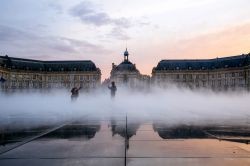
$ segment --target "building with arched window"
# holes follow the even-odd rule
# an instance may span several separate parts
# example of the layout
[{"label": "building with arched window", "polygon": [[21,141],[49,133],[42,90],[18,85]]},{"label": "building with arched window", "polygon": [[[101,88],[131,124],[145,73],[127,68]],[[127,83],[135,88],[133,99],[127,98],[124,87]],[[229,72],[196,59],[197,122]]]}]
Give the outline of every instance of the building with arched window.
[{"label": "building with arched window", "polygon": [[190,60],[163,60],[159,62],[157,66],[153,68],[152,73],[152,82],[156,85],[161,87],[165,87],[171,84],[190,87],[191,88],[197,88],[202,87],[220,90],[235,89],[249,89],[250,77],[250,54],[244,55],[245,54],[241,55],[221,58],[210,59]]},{"label": "building with arched window", "polygon": [[71,88],[75,86],[80,86],[84,89],[88,89],[98,87],[101,82],[101,72],[99,68],[97,68],[93,62],[88,60],[82,61],[43,61],[10,57],[6,56],[0,56],[0,77],[4,80],[0,85],[2,89],[23,89],[60,88]]},{"label": "building with arched window", "polygon": [[141,75],[139,71],[136,67],[136,65],[132,63],[129,59],[129,53],[127,49],[126,49],[124,53],[124,60],[118,65],[112,64],[112,67],[110,79],[111,83],[113,81],[119,86],[124,86],[132,88],[138,88],[142,87],[142,88],[148,85],[149,85],[150,77],[150,76]]}]

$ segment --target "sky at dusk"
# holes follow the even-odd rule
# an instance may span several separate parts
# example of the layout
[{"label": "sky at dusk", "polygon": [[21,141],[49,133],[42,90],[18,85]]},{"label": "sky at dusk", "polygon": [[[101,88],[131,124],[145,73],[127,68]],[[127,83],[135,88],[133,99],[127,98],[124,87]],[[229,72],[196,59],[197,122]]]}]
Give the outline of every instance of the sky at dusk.
[{"label": "sky at dusk", "polygon": [[127,45],[130,55],[129,59],[137,66],[141,73],[150,75],[153,67],[162,59],[169,59],[212,58],[250,53],[250,0],[133,0],[20,0],[0,0],[0,54],[15,57],[28,58],[46,60],[92,60],[102,71],[102,79],[109,77],[112,62],[119,64],[123,59],[123,53]]}]

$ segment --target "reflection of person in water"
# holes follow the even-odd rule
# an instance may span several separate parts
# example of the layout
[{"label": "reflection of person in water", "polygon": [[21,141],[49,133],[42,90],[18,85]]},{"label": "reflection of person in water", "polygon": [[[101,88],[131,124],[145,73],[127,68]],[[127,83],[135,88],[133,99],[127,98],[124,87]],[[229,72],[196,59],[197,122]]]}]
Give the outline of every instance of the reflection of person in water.
[{"label": "reflection of person in water", "polygon": [[82,87],[76,88],[78,87],[75,87],[71,89],[71,99],[73,100],[77,99],[79,95],[79,91],[81,88]]},{"label": "reflection of person in water", "polygon": [[140,123],[128,123],[127,121],[127,117],[126,120],[126,124],[124,124],[123,120],[122,122],[117,120],[113,118],[111,118],[111,124],[110,122],[111,126],[112,136],[116,135],[117,134],[123,137],[124,139],[125,137],[125,141],[126,149],[129,149],[129,142],[130,138],[132,138],[135,134],[136,136],[136,133],[140,126]]},{"label": "reflection of person in water", "polygon": [[111,82],[111,86],[107,87],[110,89],[111,93],[111,97],[114,98],[117,90],[115,83],[116,82]]}]

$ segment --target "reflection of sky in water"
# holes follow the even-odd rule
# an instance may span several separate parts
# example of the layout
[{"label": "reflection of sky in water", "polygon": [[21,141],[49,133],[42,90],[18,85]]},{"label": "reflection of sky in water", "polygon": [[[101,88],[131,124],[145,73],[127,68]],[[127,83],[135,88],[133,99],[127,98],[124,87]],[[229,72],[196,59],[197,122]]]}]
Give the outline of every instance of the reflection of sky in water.
[{"label": "reflection of sky in water", "polygon": [[[21,160],[28,164],[39,164],[43,165],[45,161],[49,164],[54,165],[59,165],[58,160],[62,160],[61,163],[67,165],[75,160],[75,165],[81,164],[88,165],[106,165],[113,164],[120,165],[124,164],[125,144],[126,133],[129,140],[129,146],[126,151],[127,155],[127,165],[148,165],[152,164],[157,165],[171,164],[178,165],[198,165],[206,163],[208,165],[220,165],[245,164],[249,163],[250,151],[249,145],[235,142],[220,140],[205,134],[201,134],[202,131],[211,132],[215,131],[216,135],[221,137],[224,133],[229,133],[231,127],[233,132],[229,136],[239,137],[242,139],[248,139],[247,134],[250,134],[250,130],[239,128],[235,126],[187,126],[182,125],[176,126],[170,126],[165,124],[145,122],[132,123],[128,121],[126,130],[125,117],[114,117],[108,118],[98,119],[91,117],[72,123],[70,123],[10,151],[0,155],[0,165],[17,164]],[[43,133],[47,128],[39,128]],[[28,129],[35,132],[38,128]],[[4,148],[10,146],[8,143]],[[227,160],[232,160],[232,164]],[[99,164],[97,161],[103,161]],[[28,134],[24,136],[28,137]]]}]

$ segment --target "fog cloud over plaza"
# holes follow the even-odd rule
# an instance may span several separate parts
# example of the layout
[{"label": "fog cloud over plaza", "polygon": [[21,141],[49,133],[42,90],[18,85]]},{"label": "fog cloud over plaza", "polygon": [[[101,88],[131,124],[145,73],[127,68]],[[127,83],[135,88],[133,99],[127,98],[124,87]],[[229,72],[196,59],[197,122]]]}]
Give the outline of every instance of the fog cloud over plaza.
[{"label": "fog cloud over plaza", "polygon": [[0,111],[1,122],[1,126],[13,128],[32,127],[47,125],[52,125],[70,122],[76,120],[82,120],[89,116],[99,119],[110,119],[114,116],[118,115],[123,116],[127,114],[129,118],[129,122],[164,122],[164,124],[173,125],[246,125],[250,115],[249,110],[250,106],[248,101],[249,97],[249,93],[243,92],[215,92],[208,90],[193,90],[182,88],[173,87],[166,89],[153,88],[149,91],[144,92],[134,91],[124,88],[119,88],[115,99],[111,99],[107,89],[97,90],[92,94],[82,93],[78,99],[72,102],[67,91],[56,91],[49,93],[29,93],[1,94],[0,99],[1,108],[5,109]]}]

